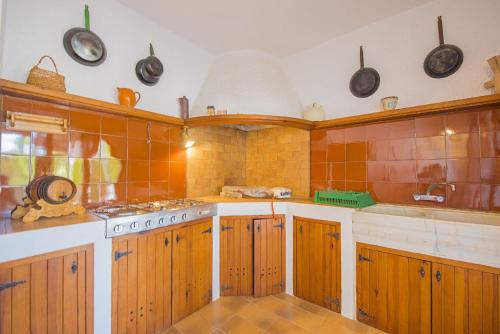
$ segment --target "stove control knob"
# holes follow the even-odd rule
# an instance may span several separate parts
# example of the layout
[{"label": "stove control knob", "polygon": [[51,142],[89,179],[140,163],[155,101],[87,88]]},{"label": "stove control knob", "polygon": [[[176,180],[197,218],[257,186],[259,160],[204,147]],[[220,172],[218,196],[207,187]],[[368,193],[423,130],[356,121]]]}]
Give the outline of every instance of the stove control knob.
[{"label": "stove control knob", "polygon": [[150,227],[152,226],[152,221],[151,220],[147,220],[145,224],[145,226],[149,228]]},{"label": "stove control knob", "polygon": [[114,232],[117,233],[121,233],[123,230],[123,226],[121,225],[116,225],[114,228]]},{"label": "stove control knob", "polygon": [[163,225],[164,223],[164,218],[160,218],[159,221],[159,225]]},{"label": "stove control knob", "polygon": [[136,222],[132,222],[134,223],[131,223],[130,228],[134,230],[138,228],[139,226],[140,225]]},{"label": "stove control knob", "polygon": [[182,215],[182,220],[186,220],[187,216],[187,214],[185,213],[183,214]]},{"label": "stove control knob", "polygon": [[177,222],[177,217],[176,216],[172,216],[171,218],[171,222],[173,223]]}]

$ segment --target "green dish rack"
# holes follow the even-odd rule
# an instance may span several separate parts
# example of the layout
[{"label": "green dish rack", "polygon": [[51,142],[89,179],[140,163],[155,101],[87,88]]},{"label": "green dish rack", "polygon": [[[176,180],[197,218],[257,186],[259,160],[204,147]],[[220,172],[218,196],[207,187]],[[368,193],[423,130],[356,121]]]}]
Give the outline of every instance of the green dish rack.
[{"label": "green dish rack", "polygon": [[335,190],[331,191],[315,191],[314,201],[318,203],[325,204],[348,207],[357,208],[362,208],[370,206],[375,204],[369,192],[336,191]]}]

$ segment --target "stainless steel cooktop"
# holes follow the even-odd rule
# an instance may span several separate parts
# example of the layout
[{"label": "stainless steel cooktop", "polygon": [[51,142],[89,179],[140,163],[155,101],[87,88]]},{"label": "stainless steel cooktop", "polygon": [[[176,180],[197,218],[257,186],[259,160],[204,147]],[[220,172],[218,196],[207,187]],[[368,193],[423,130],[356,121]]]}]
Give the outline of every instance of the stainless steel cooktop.
[{"label": "stainless steel cooktop", "polygon": [[188,199],[177,199],[173,200],[156,201],[136,204],[103,206],[90,211],[106,221],[106,237],[110,238],[128,234],[142,232],[153,229],[214,216],[217,214],[217,209],[216,204]]}]

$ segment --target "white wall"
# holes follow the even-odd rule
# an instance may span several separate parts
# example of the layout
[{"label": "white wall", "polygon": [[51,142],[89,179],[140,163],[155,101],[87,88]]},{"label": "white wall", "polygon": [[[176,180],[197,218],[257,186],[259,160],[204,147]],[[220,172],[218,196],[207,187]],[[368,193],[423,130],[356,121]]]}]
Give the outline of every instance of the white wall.
[{"label": "white wall", "polygon": [[[380,98],[391,95],[400,96],[400,106],[409,106],[481,95],[491,94],[481,86],[492,76],[485,59],[500,54],[500,22],[498,15],[500,8],[500,0],[437,0],[398,15],[377,22],[284,59],[285,68],[304,106],[316,101],[324,105],[328,118],[374,112],[380,110]],[[448,78],[434,79],[427,76],[423,70],[423,62],[428,52],[438,45],[437,15],[443,15],[445,43],[454,44],[460,47],[464,53],[464,63],[458,72]],[[352,75],[359,67],[359,45],[363,45],[365,53],[365,65],[376,68],[381,75],[381,84],[379,90],[369,98],[361,99],[354,97],[349,90],[349,82]]]},{"label": "white wall", "polygon": [[255,50],[245,50],[241,51],[229,52],[219,56],[213,63],[193,107],[193,115],[206,115],[206,105],[212,105],[217,109],[227,109],[229,113],[250,114],[269,114],[285,116],[299,117],[302,109],[301,103],[288,78],[279,59],[267,53]]},{"label": "white wall", "polygon": [[[193,102],[214,57],[200,48],[134,12],[113,0],[43,0],[4,0],[6,15],[4,43],[2,53],[2,62],[1,77],[10,80],[25,82],[29,70],[37,61],[41,55],[48,54],[54,58],[61,73],[66,76],[67,92],[112,102],[117,102],[115,87],[129,87],[141,92],[143,98],[136,107],[175,116],[179,116],[178,97],[185,95]],[[105,43],[108,53],[107,59],[101,66],[89,67],[78,64],[67,55],[62,44],[63,35],[70,28],[83,25],[83,10],[86,3],[90,6],[90,27]],[[139,82],[135,75],[135,63],[148,55],[150,41],[154,44],[156,54],[164,64],[165,72],[157,86],[149,87]]]}]

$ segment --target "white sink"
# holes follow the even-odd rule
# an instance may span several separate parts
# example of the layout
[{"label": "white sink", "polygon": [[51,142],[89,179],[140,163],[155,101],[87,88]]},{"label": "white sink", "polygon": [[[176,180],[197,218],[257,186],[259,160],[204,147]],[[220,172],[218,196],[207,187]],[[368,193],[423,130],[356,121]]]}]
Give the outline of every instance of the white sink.
[{"label": "white sink", "polygon": [[500,226],[500,214],[494,213],[471,211],[425,207],[405,206],[379,204],[359,210],[360,212],[373,213],[385,215],[427,219],[428,220],[437,220],[460,223],[480,224],[491,225],[496,225]]},{"label": "white sink", "polygon": [[486,212],[396,205],[379,204],[358,210],[353,213],[353,234],[356,242],[371,244],[423,254],[480,264],[500,268],[500,214]]}]

